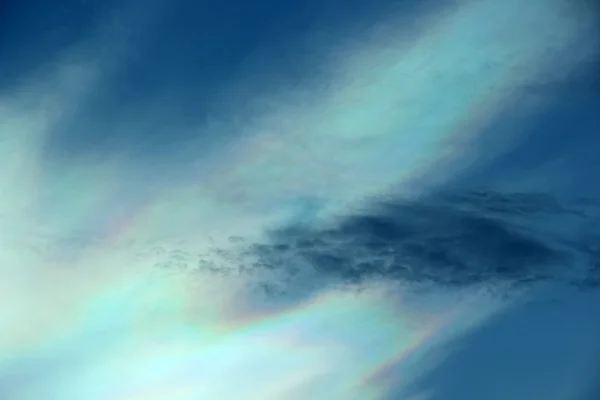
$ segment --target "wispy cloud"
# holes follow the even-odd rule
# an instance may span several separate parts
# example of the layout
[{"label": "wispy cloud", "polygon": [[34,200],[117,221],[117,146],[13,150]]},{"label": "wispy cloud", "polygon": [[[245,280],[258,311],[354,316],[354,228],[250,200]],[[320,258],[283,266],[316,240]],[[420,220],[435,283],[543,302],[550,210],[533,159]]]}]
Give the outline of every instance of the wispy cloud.
[{"label": "wispy cloud", "polygon": [[[560,208],[550,200],[519,195],[471,194],[462,198],[413,197],[469,163],[469,144],[476,139],[480,125],[502,110],[520,88],[564,74],[590,54],[581,40],[591,28],[576,8],[560,1],[498,2],[458,1],[456,5],[424,17],[417,36],[411,36],[390,18],[368,41],[345,45],[322,68],[328,71],[301,85],[253,93],[250,72],[229,85],[205,124],[170,118],[168,96],[153,98],[113,115],[96,103],[96,94],[111,92],[115,72],[124,67],[135,46],[118,34],[128,32],[126,22],[112,26],[41,67],[18,88],[0,95],[0,303],[11,307],[0,307],[0,391],[15,399],[106,399],[279,398],[384,399],[387,391],[372,378],[387,365],[400,364],[458,320],[463,303],[449,300],[448,288],[543,278],[571,280],[562,265],[547,267],[576,254],[591,261],[596,256],[592,232],[586,242],[562,231],[544,236],[536,218],[580,218],[577,207]],[[75,144],[67,152],[56,137],[69,130],[100,135],[105,127],[121,132],[185,133],[170,156],[135,157],[132,147],[143,143],[111,142],[100,151],[86,152]],[[437,293],[420,303],[405,288],[432,283]],[[400,202],[380,208],[371,200],[383,196]],[[110,114],[101,126],[93,123],[102,112]],[[348,290],[348,283],[360,283],[361,293]],[[493,299],[480,308],[492,310]]]}]

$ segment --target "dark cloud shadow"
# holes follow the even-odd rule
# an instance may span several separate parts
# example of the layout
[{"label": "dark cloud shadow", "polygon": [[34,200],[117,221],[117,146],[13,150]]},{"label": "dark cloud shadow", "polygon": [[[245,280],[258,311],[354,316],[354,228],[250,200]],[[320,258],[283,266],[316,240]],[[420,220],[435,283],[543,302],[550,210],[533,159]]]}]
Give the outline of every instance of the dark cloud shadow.
[{"label": "dark cloud shadow", "polygon": [[[364,284],[379,280],[394,282],[420,290],[442,291],[481,288],[492,291],[515,291],[549,283],[567,284],[581,289],[600,287],[599,270],[600,252],[596,243],[600,242],[600,232],[591,230],[587,235],[582,235],[589,222],[600,215],[600,202],[581,204],[563,204],[551,195],[530,193],[462,192],[441,194],[404,202],[382,203],[368,211],[349,216],[327,226],[293,226],[272,231],[269,240],[262,243],[247,243],[241,238],[232,238],[237,247],[235,251],[222,251],[218,254],[225,260],[224,265],[238,265],[242,274],[255,274],[261,278],[260,284],[268,293],[304,296],[332,285],[359,288]],[[221,271],[219,266],[204,264],[200,268]],[[546,225],[548,221],[556,222],[556,226]]]},{"label": "dark cloud shadow", "polygon": [[291,307],[329,289],[357,291],[382,283],[393,291],[398,289],[418,302],[428,302],[435,298],[455,298],[476,293],[496,299],[514,298],[547,285],[564,285],[582,292],[596,292],[600,285],[600,229],[588,229],[589,221],[597,220],[600,215],[600,201],[583,203],[562,203],[551,195],[541,193],[463,192],[447,192],[409,201],[383,202],[364,211],[348,216],[328,225],[295,225],[271,231],[266,240],[259,242],[248,241],[242,237],[231,237],[229,249],[216,247],[201,255],[178,250],[152,249],[155,267],[175,273],[204,274],[218,274],[233,280],[242,278],[246,289],[253,293],[247,301],[259,309],[277,309]]}]

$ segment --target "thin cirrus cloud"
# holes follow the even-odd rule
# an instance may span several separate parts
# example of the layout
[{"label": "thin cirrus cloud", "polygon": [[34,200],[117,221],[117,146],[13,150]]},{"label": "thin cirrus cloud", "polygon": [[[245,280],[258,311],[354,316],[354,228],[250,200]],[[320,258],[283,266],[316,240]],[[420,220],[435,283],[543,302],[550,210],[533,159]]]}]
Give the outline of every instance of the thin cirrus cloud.
[{"label": "thin cirrus cloud", "polygon": [[[325,64],[327,83],[318,74],[300,87],[266,90],[252,97],[251,71],[228,85],[207,123],[187,124],[160,113],[169,108],[159,96],[136,108],[122,110],[103,125],[116,131],[171,129],[183,138],[171,157],[155,157],[153,166],[131,156],[135,150],[110,144],[103,152],[72,154],[55,150],[55,136],[73,126],[101,135],[94,123],[85,123],[98,92],[109,91],[113,77],[129,60],[111,55],[129,53],[112,30],[59,57],[16,89],[0,96],[2,199],[0,203],[2,299],[0,342],[0,391],[15,399],[112,399],[279,398],[385,399],[389,391],[375,379],[390,365],[401,365],[468,319],[461,305],[423,304],[389,282],[422,282],[422,277],[445,288],[439,296],[450,296],[445,287],[471,281],[471,263],[494,262],[494,270],[482,270],[478,280],[527,279],[534,272],[522,268],[533,259],[537,267],[568,252],[554,249],[562,236],[550,242],[535,235],[522,219],[503,226],[495,217],[473,217],[473,210],[460,210],[456,203],[410,205],[387,215],[354,215],[373,207],[364,200],[380,195],[410,195],[459,169],[480,126],[509,103],[521,87],[540,80],[560,79],[590,54],[582,41],[593,24],[575,7],[559,1],[507,2],[465,1],[422,17],[421,29],[416,36],[404,35],[391,18],[364,42],[342,48]],[[340,252],[346,253],[350,245],[366,263],[392,266],[399,256],[414,270],[367,271],[363,275],[332,268]],[[426,252],[428,247],[446,239],[464,242],[464,254]],[[516,245],[523,251],[519,260],[498,259],[506,245]],[[492,242],[472,242],[479,234],[467,223],[486,228]],[[178,158],[195,160],[182,171],[164,161]],[[361,294],[346,290],[345,282],[362,283]],[[270,293],[280,285],[282,295],[265,297],[258,287]],[[437,266],[448,266],[445,276],[435,276]],[[295,234],[284,228],[306,222]],[[206,150],[206,137],[216,138]]]}]

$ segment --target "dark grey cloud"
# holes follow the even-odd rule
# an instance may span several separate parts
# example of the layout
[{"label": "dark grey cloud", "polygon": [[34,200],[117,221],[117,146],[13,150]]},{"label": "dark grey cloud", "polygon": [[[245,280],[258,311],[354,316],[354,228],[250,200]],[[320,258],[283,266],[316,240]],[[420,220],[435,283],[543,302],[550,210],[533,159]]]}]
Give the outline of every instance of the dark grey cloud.
[{"label": "dark grey cloud", "polygon": [[546,282],[564,283],[583,288],[600,288],[600,202],[589,199],[577,199],[566,202],[544,193],[505,193],[488,191],[437,194],[409,201],[381,202],[365,211],[350,215],[326,226],[300,225],[286,227],[270,232],[269,239],[261,243],[248,243],[243,238],[231,237],[234,250],[213,249],[210,254],[194,256],[177,252],[166,254],[159,265],[166,268],[209,270],[215,273],[256,275],[258,284],[270,292],[292,292],[316,290],[330,284],[357,286],[375,280],[393,281],[416,288],[460,289],[481,286],[491,288],[521,288]]},{"label": "dark grey cloud", "polygon": [[[530,193],[469,192],[465,193],[438,195],[411,201],[381,204],[367,213],[346,217],[336,226],[325,229],[298,228],[278,231],[273,235],[274,244],[254,247],[265,264],[276,265],[282,257],[298,257],[324,276],[335,276],[344,281],[358,282],[373,278],[390,279],[408,283],[449,287],[464,287],[480,284],[521,284],[557,280],[579,285],[595,286],[599,253],[594,245],[598,238],[593,228],[599,222],[594,215],[596,204],[587,205],[572,203],[568,207],[549,195]],[[545,222],[559,222],[567,219],[573,227],[568,231],[561,227],[552,231]],[[587,265],[583,270],[576,270],[573,265],[582,261]],[[584,228],[588,233],[584,239]]]}]

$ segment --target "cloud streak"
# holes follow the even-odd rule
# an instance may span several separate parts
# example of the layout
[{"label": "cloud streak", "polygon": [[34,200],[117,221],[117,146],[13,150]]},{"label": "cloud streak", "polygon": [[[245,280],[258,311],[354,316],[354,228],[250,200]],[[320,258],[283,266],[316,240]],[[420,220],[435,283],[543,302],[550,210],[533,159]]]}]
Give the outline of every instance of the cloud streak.
[{"label": "cloud streak", "polygon": [[[557,1],[534,1],[523,7],[515,2],[465,1],[423,17],[417,30],[395,27],[393,18],[370,33],[369,41],[341,46],[323,67],[327,72],[294,87],[274,85],[256,94],[252,68],[236,82],[229,82],[206,123],[171,117],[170,96],[158,96],[129,107],[110,107],[97,99],[115,93],[115,76],[125,69],[134,46],[120,40],[130,30],[108,29],[43,68],[21,86],[0,96],[0,186],[3,196],[0,205],[0,304],[12,305],[0,308],[0,391],[12,399],[130,399],[265,398],[385,399],[385,389],[372,380],[385,366],[404,362],[464,317],[464,303],[438,301],[452,297],[451,290],[545,281],[597,285],[593,277],[597,256],[594,205],[559,204],[543,195],[485,192],[430,196],[430,189],[470,163],[468,147],[478,139],[479,127],[498,113],[528,84],[561,78],[590,54],[581,39],[591,29],[576,9]],[[173,147],[159,150],[136,139],[151,136],[163,138],[167,132],[181,138]],[[405,289],[433,287],[430,305]],[[477,316],[492,310],[495,300],[478,298]],[[104,141],[103,128],[135,140]],[[546,222],[559,218],[569,222],[554,231]]]}]

